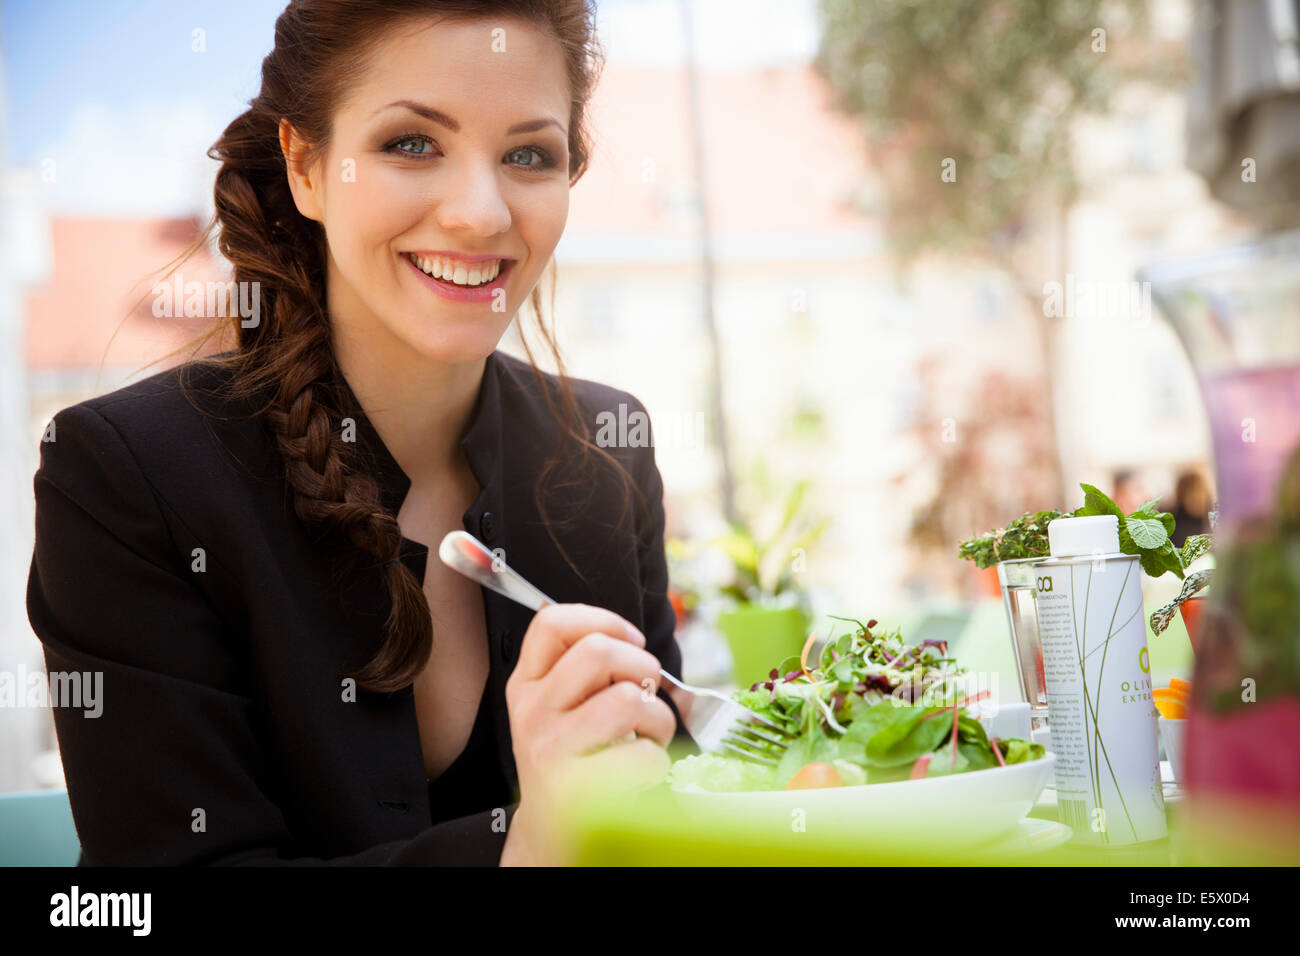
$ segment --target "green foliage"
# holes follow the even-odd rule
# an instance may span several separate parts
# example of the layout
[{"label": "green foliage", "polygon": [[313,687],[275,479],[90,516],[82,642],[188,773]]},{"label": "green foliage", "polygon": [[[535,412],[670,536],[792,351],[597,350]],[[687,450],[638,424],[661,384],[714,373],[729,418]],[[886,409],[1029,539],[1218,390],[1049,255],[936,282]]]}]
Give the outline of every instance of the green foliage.
[{"label": "green foliage", "polygon": [[1154,635],[1158,636],[1166,630],[1173,616],[1184,602],[1193,597],[1208,584],[1213,574],[1212,570],[1206,569],[1188,575],[1178,596],[1152,613],[1150,617],[1150,624]]},{"label": "green foliage", "polygon": [[1262,703],[1300,698],[1300,449],[1291,456],[1278,481],[1275,513],[1239,526],[1214,572],[1213,613],[1202,620],[1199,652],[1212,658],[1212,665],[1198,670],[1198,691],[1217,713]]},{"label": "green foliage", "polygon": [[1188,567],[1193,562],[1209,552],[1212,544],[1212,536],[1208,534],[1188,535],[1180,551],[1180,558],[1184,567]]},{"label": "green foliage", "polygon": [[1035,557],[1046,557],[1050,552],[1047,533],[1047,524],[1057,518],[1069,516],[1066,512],[1048,510],[1030,514],[1025,514],[1003,527],[961,543],[959,550],[959,558],[973,561],[979,568],[993,567],[1001,561]]},{"label": "green foliage", "polygon": [[[883,178],[874,213],[883,214],[891,241],[905,258],[924,248],[943,246],[951,250],[983,253],[1017,238],[1042,201],[1068,201],[1077,188],[1068,130],[1077,114],[1106,112],[1116,87],[1131,79],[1173,81],[1173,65],[1142,41],[1148,4],[1143,0],[947,0],[937,2],[821,0],[822,37],[815,64],[835,92],[840,107],[862,120],[873,147],[874,164]],[[944,182],[939,174],[945,160],[955,160],[956,182]]]},{"label": "green foliage", "polygon": [[1219,619],[1202,622],[1202,647],[1213,640],[1217,669],[1206,674],[1205,691],[1212,710],[1220,712],[1241,708],[1247,699],[1243,692],[1243,677],[1250,677],[1257,701],[1276,701],[1285,697],[1300,697],[1300,534],[1285,527],[1264,525],[1235,540],[1216,568],[1214,600],[1220,610]]},{"label": "green foliage", "polygon": [[781,507],[781,515],[775,530],[762,536],[752,525],[731,522],[729,531],[711,542],[728,557],[734,569],[734,579],[721,591],[740,602],[759,602],[790,592],[798,592],[794,555],[803,553],[821,537],[829,523],[829,519],[812,519],[804,511],[804,502],[810,484],[806,480],[796,483]]},{"label": "green foliage", "polygon": [[1190,535],[1181,550],[1175,548],[1169,536],[1174,529],[1175,519],[1171,514],[1158,511],[1158,501],[1154,499],[1145,502],[1127,517],[1109,496],[1093,485],[1083,483],[1085,504],[1073,512],[1047,511],[1023,515],[1003,528],[964,541],[959,546],[958,557],[975,562],[981,568],[991,567],[1004,560],[1050,556],[1047,528],[1048,522],[1063,517],[1114,515],[1118,520],[1120,552],[1138,556],[1144,572],[1154,578],[1170,571],[1182,580],[1187,565],[1211,549],[1211,535]]},{"label": "green foliage", "polygon": [[1082,484],[1085,495],[1085,504],[1073,516],[1113,515],[1117,517],[1121,553],[1138,556],[1144,572],[1154,578],[1171,571],[1180,579],[1184,578],[1184,569],[1179,553],[1168,537],[1176,521],[1171,514],[1156,511],[1157,502],[1153,500],[1143,503],[1132,515],[1125,516],[1116,504],[1095,486]]}]

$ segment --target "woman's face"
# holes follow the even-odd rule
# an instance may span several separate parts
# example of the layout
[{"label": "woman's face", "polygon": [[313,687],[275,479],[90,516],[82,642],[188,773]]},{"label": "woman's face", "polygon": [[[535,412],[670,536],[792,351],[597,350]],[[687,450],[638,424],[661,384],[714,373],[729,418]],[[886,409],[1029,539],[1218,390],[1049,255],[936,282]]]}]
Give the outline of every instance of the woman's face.
[{"label": "woman's face", "polygon": [[[300,212],[323,223],[328,245],[328,305],[333,323],[346,337],[392,353],[394,349],[442,362],[476,361],[492,352],[549,261],[567,220],[569,195],[568,152],[569,89],[561,45],[529,22],[506,18],[439,23],[399,30],[377,46],[363,82],[349,92],[335,115],[330,148],[307,171],[291,171],[290,179]],[[281,144],[293,150],[296,134],[282,123]]]}]

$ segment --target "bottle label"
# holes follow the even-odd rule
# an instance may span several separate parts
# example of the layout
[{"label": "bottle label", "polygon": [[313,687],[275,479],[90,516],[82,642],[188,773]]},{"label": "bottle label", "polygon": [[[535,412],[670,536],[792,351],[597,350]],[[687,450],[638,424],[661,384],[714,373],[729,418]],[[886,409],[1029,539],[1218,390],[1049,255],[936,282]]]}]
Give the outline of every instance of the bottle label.
[{"label": "bottle label", "polygon": [[1168,831],[1159,769],[1157,712],[1154,706],[1138,561],[1136,557],[1055,560],[1035,566],[1037,615],[1042,646],[1052,750],[1057,756],[1055,775],[1059,820],[1074,829],[1073,841],[1099,845],[1126,845],[1164,838]]}]

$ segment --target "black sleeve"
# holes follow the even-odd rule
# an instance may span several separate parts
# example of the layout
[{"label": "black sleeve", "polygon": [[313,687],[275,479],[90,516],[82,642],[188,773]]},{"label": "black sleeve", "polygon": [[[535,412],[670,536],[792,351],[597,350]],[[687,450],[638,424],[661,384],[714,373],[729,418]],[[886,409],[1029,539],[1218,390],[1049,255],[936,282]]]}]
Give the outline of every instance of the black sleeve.
[{"label": "black sleeve", "polygon": [[[659,659],[664,670],[681,680],[681,653],[675,637],[677,618],[668,593],[669,582],[664,537],[665,530],[664,487],[655,458],[654,444],[638,450],[635,478],[646,499],[645,518],[638,530],[638,560],[641,576],[643,629],[647,642],[647,650]],[[678,708],[662,685],[657,694],[667,702],[677,720],[676,741],[690,743]],[[633,397],[634,408],[645,414],[644,406]]]},{"label": "black sleeve", "polygon": [[[78,404],[55,416],[53,441],[42,442],[40,467],[35,477],[36,538],[26,597],[30,621],[43,645],[48,672],[99,673],[102,698],[92,709],[55,706],[54,717],[71,807],[86,865],[372,865],[497,864],[506,835],[491,827],[491,811],[431,826],[412,838],[375,845],[352,855],[329,858],[294,856],[284,851],[294,843],[280,808],[266,794],[259,770],[265,764],[254,729],[254,706],[232,661],[221,616],[185,574],[188,566],[173,543],[162,502],[114,426],[92,407]],[[204,809],[207,832],[192,832],[195,808]]]}]

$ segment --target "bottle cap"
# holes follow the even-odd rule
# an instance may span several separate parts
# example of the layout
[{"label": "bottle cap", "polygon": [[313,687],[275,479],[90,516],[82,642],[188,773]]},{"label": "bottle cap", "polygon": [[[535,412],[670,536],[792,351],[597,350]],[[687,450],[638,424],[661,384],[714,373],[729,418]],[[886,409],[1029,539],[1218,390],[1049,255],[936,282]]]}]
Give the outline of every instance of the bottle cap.
[{"label": "bottle cap", "polygon": [[1059,518],[1048,523],[1049,544],[1052,557],[1072,557],[1099,554],[1114,554],[1120,551],[1117,516],[1111,515]]}]

